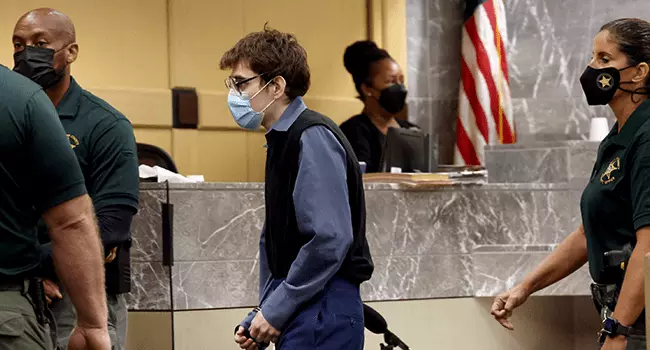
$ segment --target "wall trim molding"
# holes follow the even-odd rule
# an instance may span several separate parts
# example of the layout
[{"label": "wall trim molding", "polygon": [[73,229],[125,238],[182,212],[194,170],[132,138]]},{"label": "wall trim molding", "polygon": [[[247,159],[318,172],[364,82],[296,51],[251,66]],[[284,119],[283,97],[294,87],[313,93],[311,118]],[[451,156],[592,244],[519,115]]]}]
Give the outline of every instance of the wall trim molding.
[{"label": "wall trim molding", "polygon": [[161,128],[167,127],[171,128],[172,124],[172,102],[170,89],[142,89],[120,88],[101,88],[94,87],[86,89],[103,99],[126,116],[134,126],[141,127],[141,126]]}]

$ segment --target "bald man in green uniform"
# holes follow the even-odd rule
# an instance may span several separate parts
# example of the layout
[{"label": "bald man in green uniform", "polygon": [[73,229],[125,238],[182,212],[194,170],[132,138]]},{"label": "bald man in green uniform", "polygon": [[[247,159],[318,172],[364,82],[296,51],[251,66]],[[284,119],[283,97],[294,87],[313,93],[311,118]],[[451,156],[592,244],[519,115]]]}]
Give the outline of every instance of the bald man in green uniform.
[{"label": "bald man in green uniform", "polygon": [[[137,152],[132,126],[127,118],[106,102],[82,88],[71,76],[71,65],[77,58],[79,50],[74,25],[68,16],[54,9],[43,8],[30,11],[18,20],[13,35],[15,71],[31,79],[43,88],[55,106],[68,137],[69,145],[76,155],[84,175],[86,187],[95,207],[99,228],[106,255],[106,286],[108,309],[108,327],[114,349],[124,349],[127,329],[127,316],[126,293],[130,292],[130,225],[138,207],[139,183]],[[45,265],[46,290],[58,327],[58,343],[61,348],[66,348],[70,333],[76,323],[74,309],[65,290],[59,290],[55,273]],[[43,255],[48,256],[47,244]]]},{"label": "bald man in green uniform", "polygon": [[35,276],[41,262],[41,254],[37,234],[37,223],[41,215],[47,225],[52,242],[52,254],[61,280],[78,312],[78,324],[70,338],[70,349],[111,349],[105,320],[107,315],[102,267],[102,254],[91,202],[86,193],[82,173],[68,142],[51,102],[36,84],[0,65],[0,349],[54,349],[48,323],[47,311],[41,282]]}]

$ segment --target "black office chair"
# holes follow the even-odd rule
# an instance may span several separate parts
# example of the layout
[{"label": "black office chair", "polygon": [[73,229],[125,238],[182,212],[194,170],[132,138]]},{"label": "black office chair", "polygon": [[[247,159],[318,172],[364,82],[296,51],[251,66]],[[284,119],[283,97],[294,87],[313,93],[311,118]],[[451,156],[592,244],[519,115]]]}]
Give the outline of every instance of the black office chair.
[{"label": "black office chair", "polygon": [[158,166],[178,174],[177,168],[172,158],[167,152],[160,148],[156,146],[148,144],[138,143],[137,144],[138,159],[139,165]]}]

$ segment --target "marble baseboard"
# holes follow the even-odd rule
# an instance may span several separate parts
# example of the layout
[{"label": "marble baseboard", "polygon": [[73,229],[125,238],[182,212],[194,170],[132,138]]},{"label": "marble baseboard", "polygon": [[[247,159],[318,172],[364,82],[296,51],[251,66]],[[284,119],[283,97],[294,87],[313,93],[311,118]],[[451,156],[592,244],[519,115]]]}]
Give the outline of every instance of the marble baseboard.
[{"label": "marble baseboard", "polygon": [[171,278],[169,272],[169,267],[163,266],[161,262],[132,262],[131,266],[132,272],[132,289],[127,298],[127,303],[129,310],[171,310],[170,293],[170,288]]},{"label": "marble baseboard", "polygon": [[[371,280],[363,284],[361,290],[363,299],[367,301],[456,297],[472,297],[471,266],[469,255],[440,255],[438,256],[400,256],[375,258],[375,272]],[[174,310],[184,310],[218,308],[245,307],[258,305],[259,266],[256,260],[251,261],[207,261],[178,263],[173,267],[174,303]]]},{"label": "marble baseboard", "polygon": [[473,295],[473,283],[470,278],[472,266],[470,255],[422,255],[420,256],[400,256],[374,257],[375,270],[370,281],[362,284],[361,289],[362,298],[366,301],[376,301],[410,299],[420,299],[454,297],[469,297]]},{"label": "marble baseboard", "polygon": [[[532,271],[542,260],[548,256],[548,252],[511,252],[509,253],[479,253],[473,254],[473,273],[472,280],[474,284],[474,296],[481,297],[491,297],[499,294],[511,288],[523,279],[525,275]],[[591,295],[589,287],[591,280],[588,267],[584,266],[567,278],[535,294],[535,295],[558,296],[576,296]]]},{"label": "marble baseboard", "polygon": [[[361,285],[361,294],[364,301],[379,301],[468,297],[493,297],[512,287],[545,258],[550,252],[535,252],[533,247],[533,251],[523,252],[496,252],[454,255],[395,256],[374,258],[375,271],[371,280]],[[206,261],[177,263],[173,268],[174,311],[222,308],[252,307],[258,304],[259,269],[257,260],[249,261]],[[575,273],[562,281],[535,294],[549,296],[578,296],[589,295],[589,285],[591,281],[587,268],[583,267]],[[163,309],[160,303],[148,305],[141,303],[130,302],[134,309]]]}]

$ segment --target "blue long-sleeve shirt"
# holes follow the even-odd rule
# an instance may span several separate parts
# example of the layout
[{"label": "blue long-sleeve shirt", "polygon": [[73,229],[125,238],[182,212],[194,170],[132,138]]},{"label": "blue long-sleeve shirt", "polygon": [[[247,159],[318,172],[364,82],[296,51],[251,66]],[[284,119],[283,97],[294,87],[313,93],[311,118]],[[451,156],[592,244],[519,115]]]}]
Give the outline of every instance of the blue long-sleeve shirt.
[{"label": "blue long-sleeve shirt", "polygon": [[[300,145],[299,168],[293,193],[293,198],[297,223],[300,234],[312,238],[301,249],[296,259],[291,266],[286,279],[279,283],[273,283],[267,261],[263,229],[260,241],[260,303],[261,311],[267,321],[276,329],[281,331],[298,307],[308,301],[319,292],[338,271],[353,241],[353,233],[350,207],[348,198],[346,152],[333,133],[324,126],[317,125],[307,129],[301,134]],[[306,107],[302,99],[298,97],[289,106],[270,130],[287,131]],[[248,329],[256,312],[251,312],[241,325]]]}]

